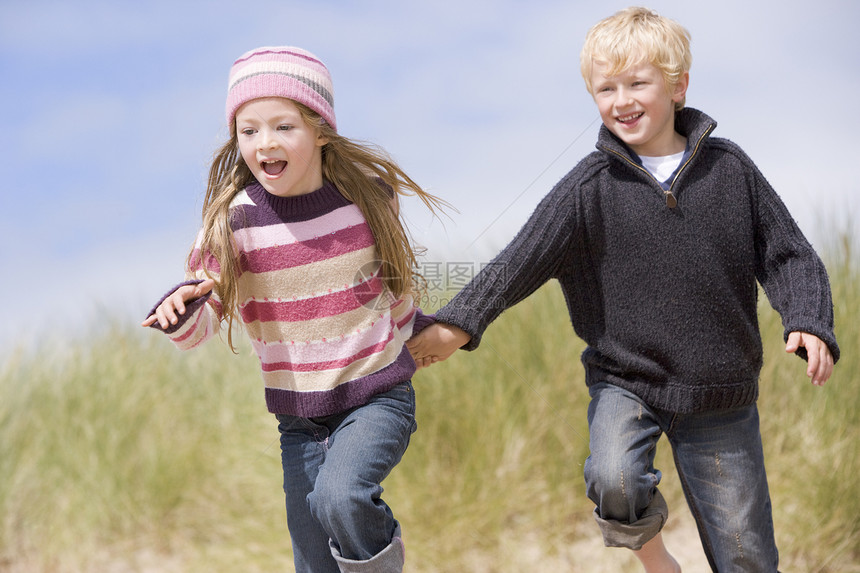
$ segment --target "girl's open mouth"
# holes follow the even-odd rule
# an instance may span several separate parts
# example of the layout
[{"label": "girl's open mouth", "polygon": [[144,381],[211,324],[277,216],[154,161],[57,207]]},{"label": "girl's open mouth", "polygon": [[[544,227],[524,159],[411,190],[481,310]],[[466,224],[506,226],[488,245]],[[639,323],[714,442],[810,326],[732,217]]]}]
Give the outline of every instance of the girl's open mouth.
[{"label": "girl's open mouth", "polygon": [[265,173],[272,176],[280,175],[285,169],[287,165],[287,161],[282,161],[267,161],[261,162],[261,166]]}]

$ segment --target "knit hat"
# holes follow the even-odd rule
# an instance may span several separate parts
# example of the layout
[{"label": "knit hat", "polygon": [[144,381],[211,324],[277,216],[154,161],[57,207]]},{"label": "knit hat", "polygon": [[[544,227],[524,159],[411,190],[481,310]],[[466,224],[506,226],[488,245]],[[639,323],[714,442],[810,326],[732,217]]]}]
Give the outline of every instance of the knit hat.
[{"label": "knit hat", "polygon": [[254,99],[266,97],[284,97],[305,105],[316,112],[336,131],[332,81],[328,69],[318,58],[309,52],[295,47],[262,47],[247,52],[235,61],[230,71],[226,109],[227,124],[232,125],[236,112],[241,105]]}]

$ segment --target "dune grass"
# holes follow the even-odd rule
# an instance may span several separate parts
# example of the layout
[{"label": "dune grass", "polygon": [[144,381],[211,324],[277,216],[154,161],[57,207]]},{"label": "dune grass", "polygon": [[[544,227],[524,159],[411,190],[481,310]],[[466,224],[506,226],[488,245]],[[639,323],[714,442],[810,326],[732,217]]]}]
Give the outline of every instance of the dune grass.
[{"label": "dune grass", "polygon": [[[10,353],[0,369],[0,572],[144,571],[177,572],[291,571],[292,564],[284,516],[276,422],[265,410],[257,361],[243,345],[236,356],[216,341],[190,353],[179,353],[161,336],[118,323],[98,329],[85,339]],[[501,317],[488,331],[478,352],[460,354],[415,376],[419,428],[404,459],[385,484],[387,498],[404,527],[409,572],[599,571],[618,551],[601,549],[596,563],[579,563],[571,546],[599,535],[583,488],[582,465],[588,453],[587,397],[579,355],[584,346],[572,333],[558,284],[552,283]],[[843,358],[826,388],[815,388],[805,379],[803,362],[784,353],[779,319],[764,300],[760,311],[766,355],[759,402],[777,534],[784,570],[826,573],[860,572],[860,406],[858,354],[860,299],[857,257],[846,247],[829,260]],[[666,440],[662,440],[656,462],[664,474],[662,488],[675,515],[687,512]]]}]

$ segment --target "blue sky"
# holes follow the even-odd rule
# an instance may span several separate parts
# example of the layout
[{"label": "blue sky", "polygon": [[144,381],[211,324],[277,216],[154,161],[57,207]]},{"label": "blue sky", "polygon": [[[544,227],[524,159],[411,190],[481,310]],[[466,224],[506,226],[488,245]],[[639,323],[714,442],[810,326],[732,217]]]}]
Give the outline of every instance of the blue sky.
[{"label": "blue sky", "polygon": [[[578,72],[578,52],[588,27],[629,3],[616,1],[336,2],[35,2],[0,2],[0,102],[4,111],[0,216],[3,314],[0,342],[27,341],[47,332],[81,331],[103,320],[139,320],[156,298],[181,279],[183,259],[198,224],[208,162],[226,133],[223,114],[227,74],[235,57],[260,45],[299,45],[319,55],[333,73],[340,133],[383,145],[417,181],[460,209],[443,222],[432,220],[416,206],[404,206],[415,240],[427,247],[427,260],[485,262],[514,235],[543,194],[593,147],[599,119]],[[765,2],[729,0],[720,3],[661,0],[646,4],[690,29],[694,59],[687,102],[718,120],[717,135],[736,141],[751,155],[787,204],[808,237],[819,246],[857,212],[858,182],[851,169],[858,155],[860,72],[859,5],[849,0]]]}]

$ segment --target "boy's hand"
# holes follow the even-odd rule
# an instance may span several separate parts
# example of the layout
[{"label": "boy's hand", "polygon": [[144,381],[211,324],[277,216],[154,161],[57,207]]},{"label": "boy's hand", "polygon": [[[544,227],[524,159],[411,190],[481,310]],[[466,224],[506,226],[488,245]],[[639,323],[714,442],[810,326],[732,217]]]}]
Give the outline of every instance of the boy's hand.
[{"label": "boy's hand", "polygon": [[834,363],[832,355],[827,345],[820,339],[814,335],[804,332],[796,331],[789,334],[786,347],[786,353],[795,353],[800,346],[806,349],[808,357],[808,365],[806,374],[814,385],[823,386],[832,374]]},{"label": "boy's hand", "polygon": [[455,351],[470,341],[472,337],[461,329],[452,325],[441,323],[435,323],[427,327],[407,341],[406,345],[419,369],[428,366],[439,361],[443,361],[450,357]]},{"label": "boy's hand", "polygon": [[158,321],[162,329],[167,328],[169,324],[174,325],[178,323],[178,319],[177,314],[184,315],[186,310],[185,302],[198,298],[210,292],[214,286],[214,280],[207,279],[202,282],[194,285],[187,285],[180,287],[169,296],[156,308],[155,312],[142,322],[141,326],[148,327]]}]

